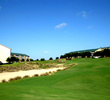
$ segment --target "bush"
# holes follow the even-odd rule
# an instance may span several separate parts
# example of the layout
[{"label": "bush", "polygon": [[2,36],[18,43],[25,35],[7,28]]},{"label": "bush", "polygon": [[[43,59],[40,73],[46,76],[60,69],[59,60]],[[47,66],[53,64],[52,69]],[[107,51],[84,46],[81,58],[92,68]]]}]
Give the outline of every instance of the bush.
[{"label": "bush", "polygon": [[11,58],[8,57],[6,61],[9,63],[11,63]]},{"label": "bush", "polygon": [[10,78],[9,81],[11,81],[16,80],[14,78]]},{"label": "bush", "polygon": [[2,83],[6,82],[5,78],[4,80],[3,78]]},{"label": "bush", "polygon": [[62,56],[61,54],[60,59],[65,58],[63,54]]},{"label": "bush", "polygon": [[35,73],[34,77],[38,77],[40,75],[36,74]]},{"label": "bush", "polygon": [[94,53],[94,56],[98,56],[105,57],[103,56],[110,57],[110,49],[104,49],[103,51],[99,51]]},{"label": "bush", "polygon": [[66,59],[60,59],[59,58],[58,63],[65,63]]},{"label": "bush", "polygon": [[19,59],[15,57],[11,57],[11,61],[14,62],[18,62],[19,60]]},{"label": "bush", "polygon": [[35,61],[32,59],[30,59],[30,61]]},{"label": "bush", "polygon": [[50,56],[49,60],[53,60],[52,56],[51,58]]},{"label": "bush", "polygon": [[28,62],[29,60],[30,59],[25,60]]},{"label": "bush", "polygon": [[45,59],[43,58],[41,58],[41,61],[45,61]]},{"label": "bush", "polygon": [[10,58],[8,57],[6,61],[9,63],[11,63],[18,62],[20,60],[16,57],[12,57]]},{"label": "bush", "polygon": [[15,76],[15,80],[21,79],[22,77],[21,76],[17,76],[16,78]]},{"label": "bush", "polygon": [[95,51],[94,56],[102,56],[102,52],[100,51],[96,52]]},{"label": "bush", "polygon": [[24,59],[20,60],[23,62],[26,60]]},{"label": "bush", "polygon": [[36,61],[39,61],[39,59],[36,59]]},{"label": "bush", "polygon": [[22,78],[29,78],[31,76],[26,75]]},{"label": "bush", "polygon": [[102,52],[102,56],[110,57],[110,49],[104,49]]},{"label": "bush", "polygon": [[40,75],[42,76],[46,76],[50,74],[47,72],[42,74]]},{"label": "bush", "polygon": [[81,54],[82,58],[89,57],[91,56],[91,53],[89,52],[82,52]]}]

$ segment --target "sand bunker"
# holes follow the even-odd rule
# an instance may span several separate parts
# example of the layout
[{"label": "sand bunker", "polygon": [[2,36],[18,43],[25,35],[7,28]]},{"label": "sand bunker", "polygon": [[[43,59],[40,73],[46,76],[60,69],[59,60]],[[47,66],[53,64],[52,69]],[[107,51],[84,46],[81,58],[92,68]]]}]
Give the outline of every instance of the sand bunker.
[{"label": "sand bunker", "polygon": [[39,69],[35,70],[22,71],[14,72],[6,72],[0,73],[0,82],[1,84],[2,80],[4,80],[8,82],[10,79],[10,78],[14,78],[18,76],[20,76],[22,78],[27,75],[27,76],[31,77],[35,75],[35,74],[39,74],[37,75],[40,76],[43,74],[51,72],[55,72],[59,70],[63,70],[65,68],[63,67],[59,68],[55,68],[49,69],[41,69],[37,70]]}]

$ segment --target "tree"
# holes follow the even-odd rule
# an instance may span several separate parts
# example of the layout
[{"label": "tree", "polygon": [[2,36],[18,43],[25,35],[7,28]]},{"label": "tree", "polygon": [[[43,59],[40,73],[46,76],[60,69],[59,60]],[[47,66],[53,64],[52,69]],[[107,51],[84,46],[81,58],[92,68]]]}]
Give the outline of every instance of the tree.
[{"label": "tree", "polygon": [[45,59],[43,58],[41,58],[41,61],[45,61]]},{"label": "tree", "polygon": [[49,60],[53,60],[52,56],[51,58],[50,56]]},{"label": "tree", "polygon": [[5,60],[9,63],[11,63],[11,58],[9,57]]},{"label": "tree", "polygon": [[20,60],[23,62],[26,60],[24,59]]},{"label": "tree", "polygon": [[30,59],[25,60],[28,62],[29,60]]},{"label": "tree", "polygon": [[0,65],[2,65],[3,64],[0,60]]},{"label": "tree", "polygon": [[6,61],[9,63],[13,62],[11,63],[17,62],[20,60],[16,57],[12,57],[10,58],[8,57]]},{"label": "tree", "polygon": [[102,56],[102,51],[98,51],[96,52],[95,52],[93,56]]},{"label": "tree", "polygon": [[90,57],[91,55],[91,53],[89,52],[82,52],[81,54],[82,58],[87,57],[85,56]]},{"label": "tree", "polygon": [[62,55],[61,54],[60,59],[64,58],[64,55]]},{"label": "tree", "polygon": [[19,60],[19,59],[15,57],[11,57],[11,59],[12,63],[20,61]]},{"label": "tree", "polygon": [[36,61],[39,61],[39,59],[36,59]]},{"label": "tree", "polygon": [[94,56],[98,56],[105,57],[103,56],[110,57],[110,49],[104,49],[103,51],[99,51],[94,53]]},{"label": "tree", "polygon": [[30,61],[35,61],[32,59],[30,59]]},{"label": "tree", "polygon": [[102,52],[103,56],[110,57],[110,49],[104,49]]},{"label": "tree", "polygon": [[56,57],[56,60],[60,59],[58,58],[60,57]]}]

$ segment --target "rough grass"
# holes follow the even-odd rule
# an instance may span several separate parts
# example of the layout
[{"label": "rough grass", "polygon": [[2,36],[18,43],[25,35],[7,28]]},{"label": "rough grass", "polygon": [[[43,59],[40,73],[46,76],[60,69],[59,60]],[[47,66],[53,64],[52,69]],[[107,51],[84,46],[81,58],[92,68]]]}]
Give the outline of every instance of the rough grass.
[{"label": "rough grass", "polygon": [[27,71],[25,70],[39,69],[44,69],[51,68],[60,67],[56,64],[58,64],[58,60],[51,60],[49,61],[35,61],[24,63],[18,63],[8,64],[0,65],[0,73],[5,72],[15,72],[20,70]]},{"label": "rough grass", "polygon": [[50,76],[35,77],[29,78],[25,78],[20,80],[16,80],[9,83],[1,83],[0,86],[0,100],[42,100],[110,100],[110,58],[101,58],[99,59],[76,59],[69,61],[71,60],[66,61],[66,65],[69,64],[77,63],[77,65],[67,70],[61,71],[58,72]]}]

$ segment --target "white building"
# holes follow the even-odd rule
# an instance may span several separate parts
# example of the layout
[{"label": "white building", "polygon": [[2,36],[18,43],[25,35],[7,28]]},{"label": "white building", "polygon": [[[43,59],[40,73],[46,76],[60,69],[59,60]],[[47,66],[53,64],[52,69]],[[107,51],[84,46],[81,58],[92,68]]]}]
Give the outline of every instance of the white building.
[{"label": "white building", "polygon": [[6,59],[11,56],[11,49],[7,47],[0,44],[0,62],[3,63],[7,63]]},{"label": "white building", "polygon": [[15,57],[19,58],[19,61],[22,61],[24,58],[24,61],[28,61],[26,60],[30,61],[30,59],[28,55],[19,53],[12,53],[10,48],[7,47],[0,44],[0,63],[9,63],[6,61],[8,57]]}]

